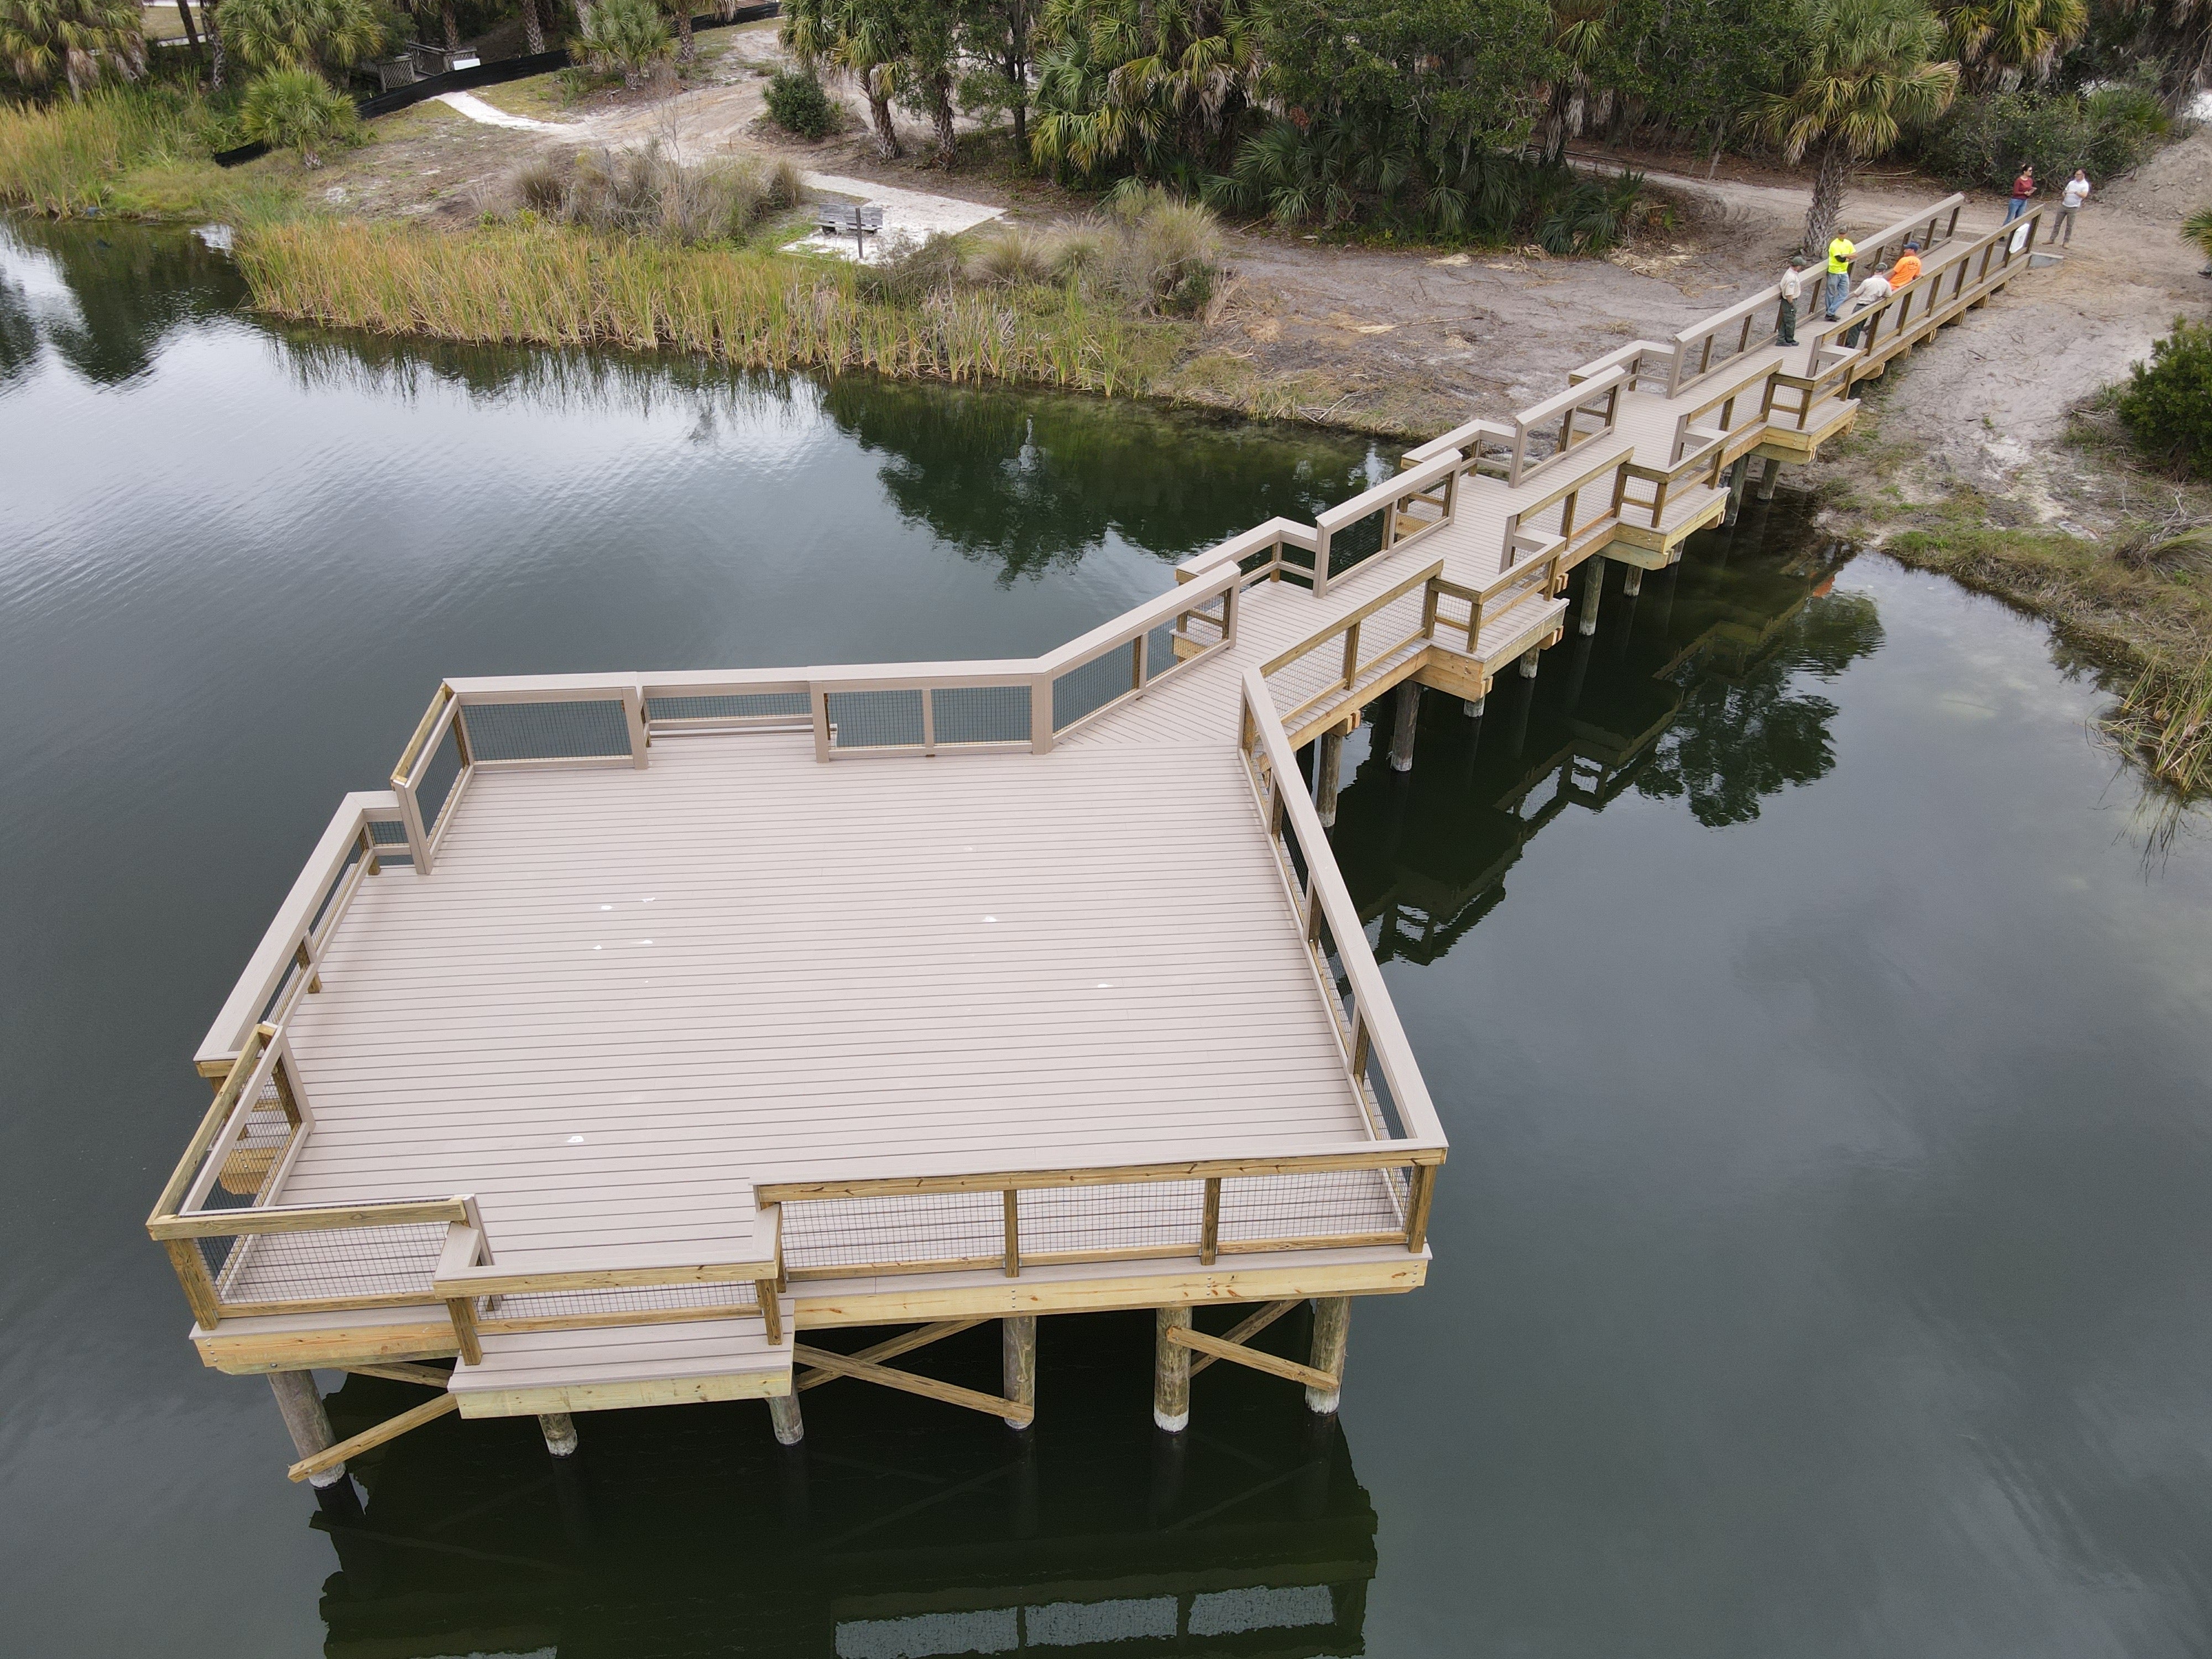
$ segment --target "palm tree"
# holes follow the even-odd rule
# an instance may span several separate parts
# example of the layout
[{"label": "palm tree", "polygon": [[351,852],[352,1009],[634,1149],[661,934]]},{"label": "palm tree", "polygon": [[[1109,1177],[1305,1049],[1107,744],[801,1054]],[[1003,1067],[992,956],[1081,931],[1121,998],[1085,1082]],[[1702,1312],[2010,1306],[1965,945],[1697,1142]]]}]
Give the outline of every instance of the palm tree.
[{"label": "palm tree", "polygon": [[1755,107],[1755,127],[1794,164],[1815,149],[1819,158],[1802,245],[1808,256],[1824,248],[1838,222],[1850,167],[1891,149],[1908,125],[1930,119],[1948,107],[1958,89],[1959,65],[1940,58],[1943,27],[1919,0],[1812,0],[1803,43],[1784,70],[1782,91],[1766,94]]},{"label": "palm tree", "polygon": [[903,155],[891,115],[891,100],[902,90],[901,74],[908,48],[904,9],[898,0],[793,0],[782,9],[781,40],[807,68],[825,64],[833,73],[852,77],[867,97],[878,149],[886,158]]},{"label": "palm tree", "polygon": [[2039,82],[2048,78],[2062,54],[2084,34],[2088,22],[2087,0],[1951,0],[1942,7],[1948,45],[1969,83],[1978,88],[1993,85],[2007,91],[2025,81]]},{"label": "palm tree", "polygon": [[62,79],[76,96],[110,71],[132,80],[145,68],[145,39],[137,0],[0,0],[0,60],[21,86],[36,91]]}]

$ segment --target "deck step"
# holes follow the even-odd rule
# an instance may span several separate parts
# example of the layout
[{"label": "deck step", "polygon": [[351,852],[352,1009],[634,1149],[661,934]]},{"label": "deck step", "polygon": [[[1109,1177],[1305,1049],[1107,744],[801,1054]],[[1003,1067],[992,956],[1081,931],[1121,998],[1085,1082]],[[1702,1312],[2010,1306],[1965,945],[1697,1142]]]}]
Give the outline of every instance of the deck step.
[{"label": "deck step", "polygon": [[793,1303],[782,1297],[781,1340],[770,1344],[757,1318],[715,1319],[525,1333],[484,1333],[481,1364],[456,1364],[450,1387],[464,1417],[518,1415],[763,1397],[790,1392],[792,1371]]}]

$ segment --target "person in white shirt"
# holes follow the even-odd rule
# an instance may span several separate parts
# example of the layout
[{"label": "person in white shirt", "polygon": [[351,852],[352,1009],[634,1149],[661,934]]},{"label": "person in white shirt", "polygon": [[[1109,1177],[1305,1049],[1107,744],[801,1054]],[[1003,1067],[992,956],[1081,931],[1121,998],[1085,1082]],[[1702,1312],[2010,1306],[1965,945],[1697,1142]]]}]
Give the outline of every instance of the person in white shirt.
[{"label": "person in white shirt", "polygon": [[2091,192],[2092,186],[2084,170],[2077,168],[2063,188],[2052,240],[2054,244],[2069,244],[2076,213]]},{"label": "person in white shirt", "polygon": [[1779,302],[1778,316],[1778,343],[1785,348],[1797,344],[1795,332],[1798,303],[1802,291],[1802,274],[1807,264],[1807,259],[1801,254],[1792,256],[1779,282]]},{"label": "person in white shirt", "polygon": [[[1876,273],[1863,281],[1852,295],[1855,312],[1862,311],[1890,299],[1893,290],[1892,284],[1886,276]],[[1846,349],[1855,349],[1866,325],[1863,321],[1846,331],[1842,342]]]}]

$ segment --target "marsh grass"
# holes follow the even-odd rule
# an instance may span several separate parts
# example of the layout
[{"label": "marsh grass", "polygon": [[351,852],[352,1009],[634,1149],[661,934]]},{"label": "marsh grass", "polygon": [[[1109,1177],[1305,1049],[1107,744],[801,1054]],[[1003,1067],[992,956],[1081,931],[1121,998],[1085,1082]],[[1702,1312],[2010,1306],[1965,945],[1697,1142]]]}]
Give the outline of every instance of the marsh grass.
[{"label": "marsh grass", "polygon": [[2156,779],[2189,797],[2212,785],[2212,647],[2191,662],[2155,659],[2144,669],[2116,710],[2100,722],[2100,732],[2116,745],[2136,757]]},{"label": "marsh grass", "polygon": [[57,216],[104,206],[117,179],[134,169],[151,164],[206,161],[191,103],[171,88],[100,88],[82,98],[41,106],[0,104],[0,202]]},{"label": "marsh grass", "polygon": [[1076,283],[983,290],[939,286],[912,300],[864,292],[852,267],[733,247],[684,247],[654,240],[540,225],[496,223],[453,234],[389,223],[318,222],[265,226],[240,239],[237,258],[259,309],[280,316],[394,335],[421,335],[459,341],[689,351],[746,368],[854,369],[959,380],[992,379],[1126,395],[1146,392],[1172,362],[1180,337],[1172,326],[1139,322],[1088,301]]}]

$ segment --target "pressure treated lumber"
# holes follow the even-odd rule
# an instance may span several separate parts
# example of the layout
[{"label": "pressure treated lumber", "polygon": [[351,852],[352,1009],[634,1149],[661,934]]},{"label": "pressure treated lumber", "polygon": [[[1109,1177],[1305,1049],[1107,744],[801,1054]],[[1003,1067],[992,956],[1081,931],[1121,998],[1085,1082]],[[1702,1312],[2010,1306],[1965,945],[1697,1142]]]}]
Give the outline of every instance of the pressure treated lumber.
[{"label": "pressure treated lumber", "polygon": [[459,1401],[454,1395],[443,1395],[291,1465],[288,1477],[295,1482],[340,1471],[347,1459],[385,1443],[459,1408]]},{"label": "pressure treated lumber", "polygon": [[1033,1418],[1033,1408],[1029,1405],[801,1345],[794,1345],[793,1358],[798,1362],[982,1413],[1000,1416],[1015,1426],[1026,1426]]}]

